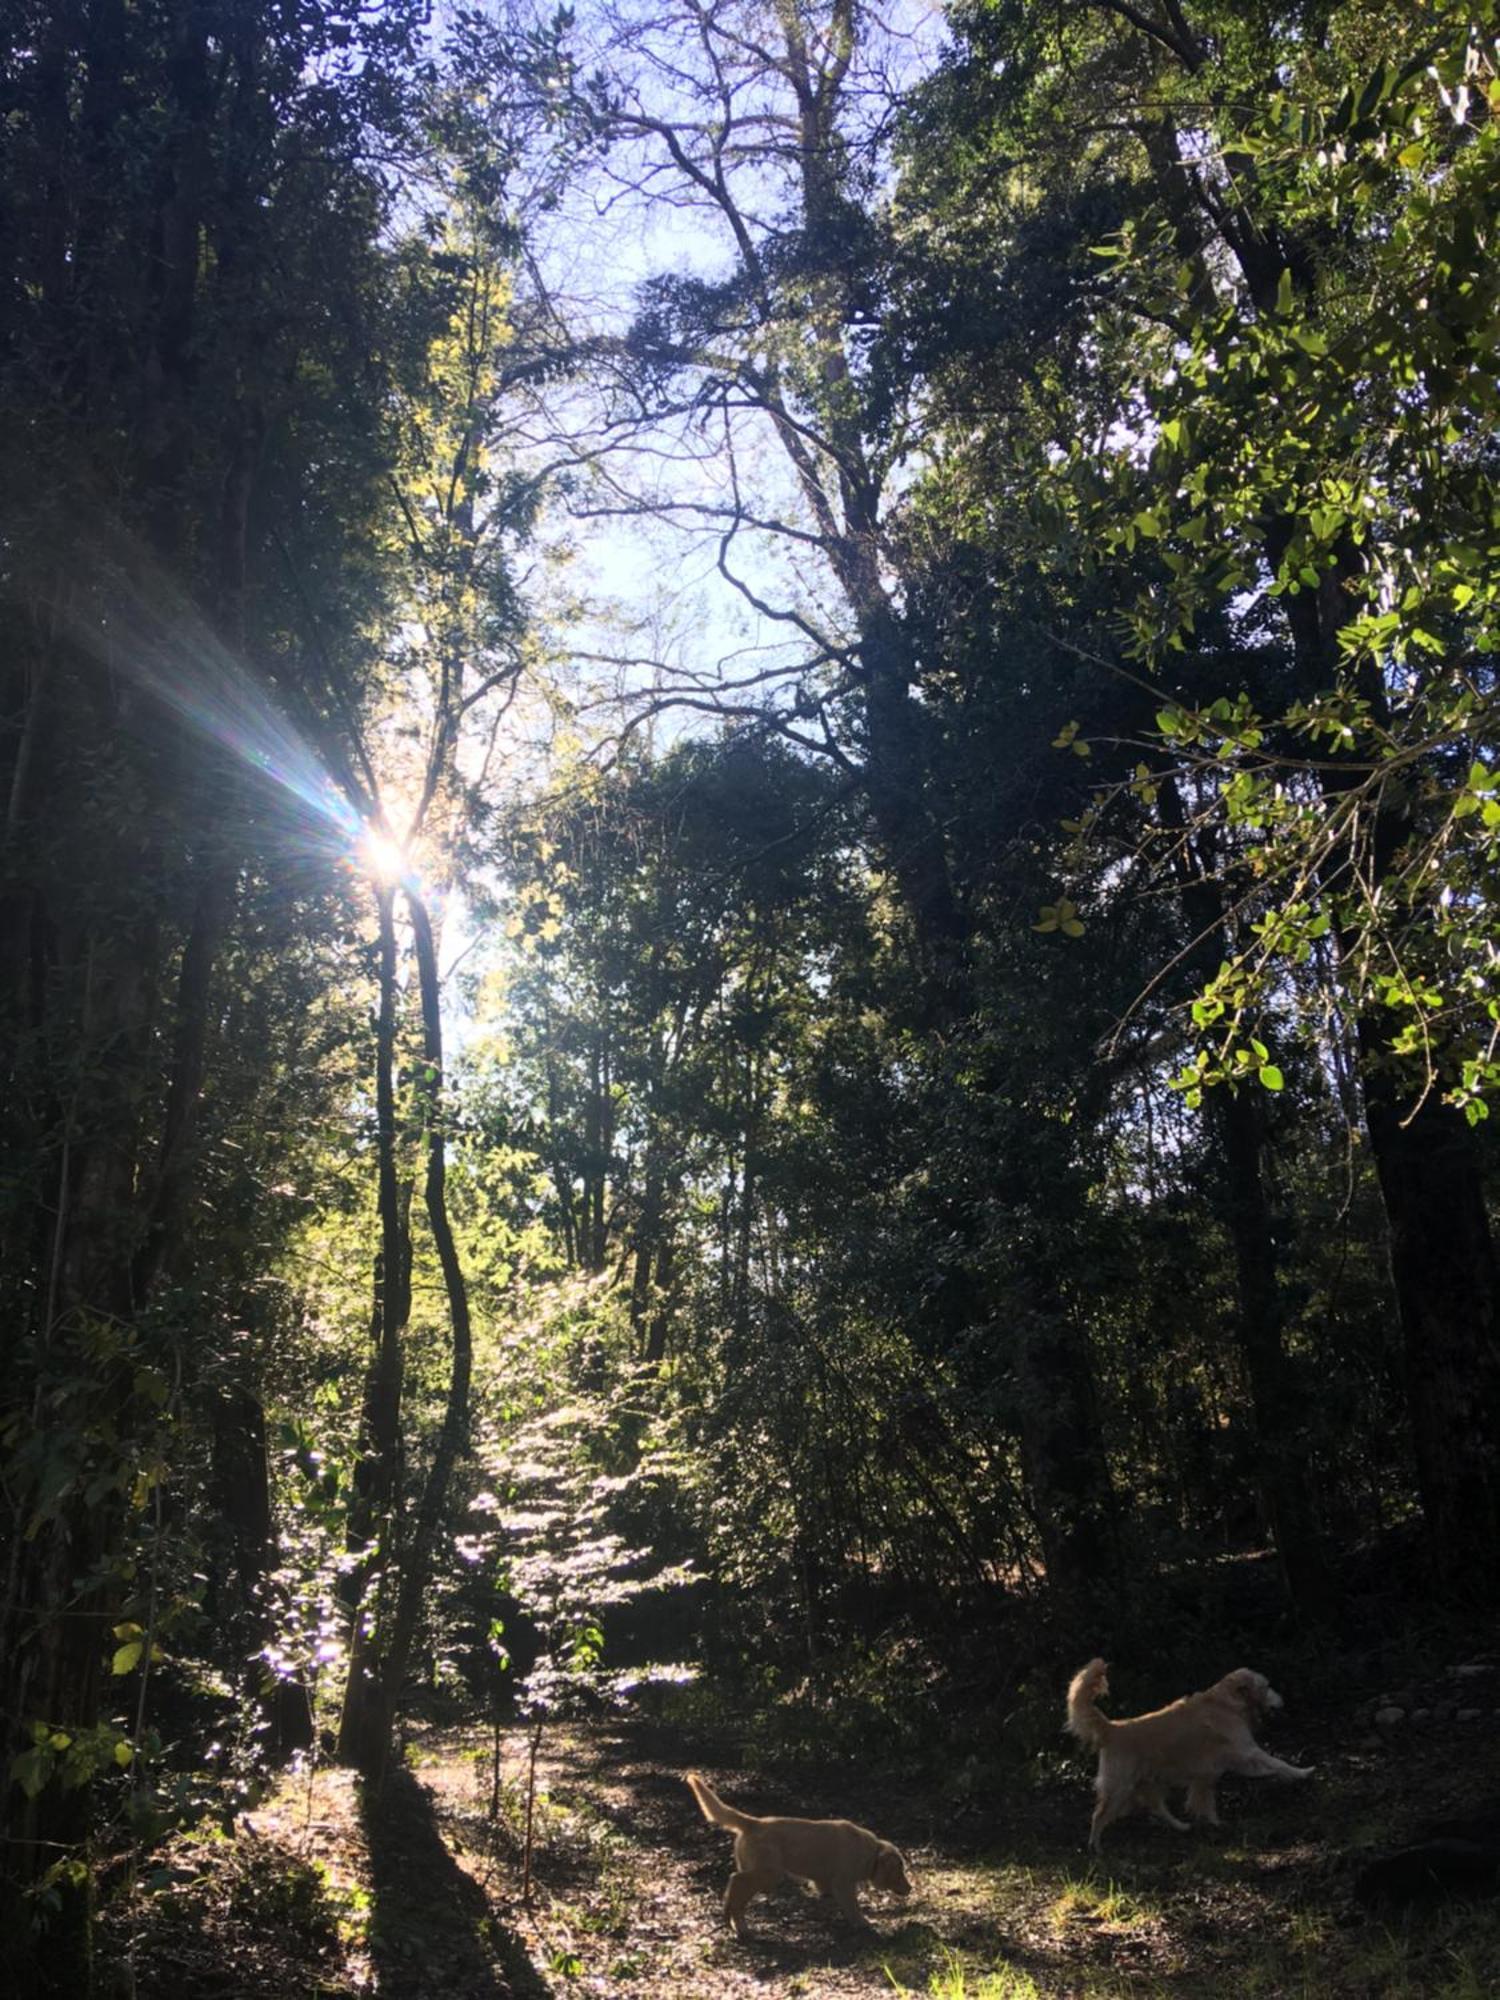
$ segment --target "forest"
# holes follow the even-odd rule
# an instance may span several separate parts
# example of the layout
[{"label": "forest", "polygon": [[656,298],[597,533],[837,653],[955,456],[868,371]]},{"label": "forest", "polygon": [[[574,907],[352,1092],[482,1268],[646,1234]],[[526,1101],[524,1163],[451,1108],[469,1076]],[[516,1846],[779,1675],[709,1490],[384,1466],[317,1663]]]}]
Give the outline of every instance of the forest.
[{"label": "forest", "polygon": [[[1494,0],[7,0],[0,25],[0,1986],[26,2000],[855,1996],[982,2000],[1255,1994],[1480,2000],[1500,1989],[1500,917],[1500,9]],[[1286,1702],[1254,1734],[1309,1783],[1224,1781],[1219,1828],[1126,1817],[1089,1851],[1095,1752],[1064,1734],[1069,1679],[1103,1657],[1121,1720],[1253,1667]],[[730,1843],[683,1781],[696,1771],[742,1812],[853,1819],[904,1854],[913,1893],[849,1911],[777,1891],[726,1927]]]}]

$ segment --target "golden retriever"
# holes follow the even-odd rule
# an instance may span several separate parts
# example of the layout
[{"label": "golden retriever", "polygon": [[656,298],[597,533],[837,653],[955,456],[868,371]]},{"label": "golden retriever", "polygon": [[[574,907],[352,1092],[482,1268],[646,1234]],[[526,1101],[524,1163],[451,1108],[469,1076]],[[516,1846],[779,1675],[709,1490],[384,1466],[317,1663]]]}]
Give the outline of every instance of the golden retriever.
[{"label": "golden retriever", "polygon": [[866,1881],[900,1898],[912,1891],[900,1851],[867,1829],[843,1819],[817,1820],[789,1817],[755,1817],[739,1811],[721,1800],[699,1773],[685,1776],[701,1810],[709,1822],[735,1831],[734,1868],[724,1898],[725,1915],[741,1939],[748,1937],[743,1915],[750,1901],[788,1876],[813,1884],[821,1893],[830,1896],[844,1916],[861,1925],[869,1924],[854,1895],[857,1884]]},{"label": "golden retriever", "polygon": [[1284,1705],[1266,1677],[1248,1668],[1238,1668],[1208,1689],[1180,1699],[1154,1713],[1116,1721],[1099,1711],[1096,1697],[1108,1691],[1107,1663],[1096,1658],[1074,1676],[1067,1695],[1067,1727],[1076,1738],[1100,1752],[1096,1783],[1097,1801],[1090,1832],[1089,1849],[1098,1852],[1104,1828],[1139,1804],[1179,1832],[1189,1828],[1169,1811],[1164,1795],[1168,1787],[1186,1786],[1186,1810],[1195,1818],[1217,1826],[1215,1783],[1225,1774],[1303,1780],[1313,1775],[1312,1767],[1293,1766],[1259,1748],[1252,1735],[1251,1720]]}]

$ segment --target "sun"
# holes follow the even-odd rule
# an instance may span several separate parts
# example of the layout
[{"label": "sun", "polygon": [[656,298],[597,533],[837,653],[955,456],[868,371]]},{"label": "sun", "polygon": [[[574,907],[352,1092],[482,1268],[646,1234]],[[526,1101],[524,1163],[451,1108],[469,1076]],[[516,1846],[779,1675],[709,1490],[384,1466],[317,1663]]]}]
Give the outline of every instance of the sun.
[{"label": "sun", "polygon": [[358,858],[365,871],[382,887],[394,887],[410,876],[413,870],[413,864],[405,848],[381,828],[367,823],[359,843]]}]

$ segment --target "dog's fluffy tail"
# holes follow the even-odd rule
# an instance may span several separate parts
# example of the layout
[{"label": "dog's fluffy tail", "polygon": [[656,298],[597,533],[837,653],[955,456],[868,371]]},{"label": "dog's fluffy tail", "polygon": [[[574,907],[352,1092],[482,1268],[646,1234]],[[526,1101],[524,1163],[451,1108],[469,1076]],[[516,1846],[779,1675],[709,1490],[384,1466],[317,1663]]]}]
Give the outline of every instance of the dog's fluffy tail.
[{"label": "dog's fluffy tail", "polygon": [[730,1806],[719,1797],[698,1772],[686,1773],[686,1782],[691,1789],[703,1814],[711,1822],[737,1831],[755,1824],[754,1819]]},{"label": "dog's fluffy tail", "polygon": [[1101,1658],[1096,1658],[1074,1675],[1069,1687],[1067,1697],[1067,1729],[1081,1741],[1092,1748],[1100,1748],[1113,1725],[1097,1706],[1097,1695],[1108,1690],[1107,1663]]}]

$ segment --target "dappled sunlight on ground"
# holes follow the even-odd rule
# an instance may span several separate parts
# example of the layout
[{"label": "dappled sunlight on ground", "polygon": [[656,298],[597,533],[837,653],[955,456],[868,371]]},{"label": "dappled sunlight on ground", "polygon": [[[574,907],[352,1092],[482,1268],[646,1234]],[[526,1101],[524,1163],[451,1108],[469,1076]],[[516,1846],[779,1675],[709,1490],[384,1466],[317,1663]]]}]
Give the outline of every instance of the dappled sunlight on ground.
[{"label": "dappled sunlight on ground", "polygon": [[991,1793],[952,1803],[934,1782],[811,1766],[778,1773],[727,1768],[700,1749],[708,1774],[745,1809],[848,1814],[903,1846],[916,1884],[908,1906],[862,1891],[872,1928],[862,1932],[789,1884],[751,1908],[752,1940],[740,1943],[724,1926],[719,1904],[731,1865],[731,1839],[703,1821],[682,1782],[691,1747],[662,1726],[614,1724],[551,1730],[539,1754],[533,1896],[522,1900],[525,1737],[503,1738],[499,1815],[490,1818],[492,1739],[483,1731],[423,1731],[375,1800],[345,1771],[289,1778],[241,1824],[238,1838],[178,1843],[176,1883],[137,1908],[134,1950],[138,2000],[377,1995],[403,2000],[523,2000],[570,1993],[630,2000],[745,2000],[748,1995],[924,1995],[936,2000],[1324,1995],[1340,2000],[1486,2000],[1500,1965],[1500,1905],[1454,1903],[1416,1921],[1369,1921],[1351,1902],[1350,1880],[1361,1853],[1420,1818],[1481,1795],[1494,1735],[1383,1747],[1324,1745],[1319,1779],[1305,1788],[1226,1784],[1223,1829],[1179,1835],[1139,1817],[1120,1824],[1100,1862],[1087,1857],[1088,1777],[1083,1766],[1038,1788],[995,1778]]}]

